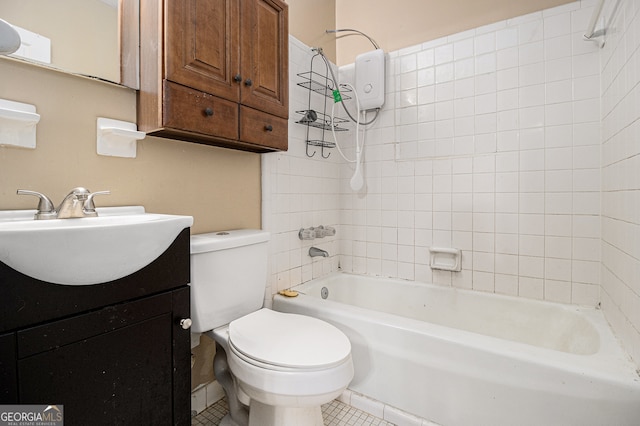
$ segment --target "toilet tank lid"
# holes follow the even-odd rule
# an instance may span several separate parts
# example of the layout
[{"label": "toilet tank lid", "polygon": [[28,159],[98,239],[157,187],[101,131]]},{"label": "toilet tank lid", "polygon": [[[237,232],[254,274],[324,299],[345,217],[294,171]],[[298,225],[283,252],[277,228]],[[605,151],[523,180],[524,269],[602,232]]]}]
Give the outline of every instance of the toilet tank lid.
[{"label": "toilet tank lid", "polygon": [[235,230],[223,231],[192,235],[190,239],[190,249],[192,254],[222,250],[255,244],[263,243],[269,241],[270,233],[267,231],[252,229],[239,229]]}]

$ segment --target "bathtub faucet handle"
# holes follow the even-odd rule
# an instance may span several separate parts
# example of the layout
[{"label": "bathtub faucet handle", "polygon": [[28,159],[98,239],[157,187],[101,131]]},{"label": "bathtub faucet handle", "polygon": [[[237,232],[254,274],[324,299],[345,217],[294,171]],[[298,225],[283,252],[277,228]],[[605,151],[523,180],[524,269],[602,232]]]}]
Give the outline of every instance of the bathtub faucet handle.
[{"label": "bathtub faucet handle", "polygon": [[299,239],[302,240],[312,240],[316,238],[316,230],[312,227],[310,228],[300,228],[298,235]]}]

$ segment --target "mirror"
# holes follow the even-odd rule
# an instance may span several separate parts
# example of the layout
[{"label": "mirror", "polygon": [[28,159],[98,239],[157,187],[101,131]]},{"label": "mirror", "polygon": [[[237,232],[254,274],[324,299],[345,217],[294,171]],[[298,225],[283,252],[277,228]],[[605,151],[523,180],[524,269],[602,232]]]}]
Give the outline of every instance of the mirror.
[{"label": "mirror", "polygon": [[[133,40],[132,34],[137,35],[139,4],[137,0],[0,0],[0,19],[4,19],[16,28],[22,40],[22,45],[11,57],[74,74],[78,74],[128,86],[138,89],[137,66],[138,61],[137,54],[138,39]],[[131,32],[130,25],[135,25],[135,30]],[[122,31],[126,26],[130,30]]]}]

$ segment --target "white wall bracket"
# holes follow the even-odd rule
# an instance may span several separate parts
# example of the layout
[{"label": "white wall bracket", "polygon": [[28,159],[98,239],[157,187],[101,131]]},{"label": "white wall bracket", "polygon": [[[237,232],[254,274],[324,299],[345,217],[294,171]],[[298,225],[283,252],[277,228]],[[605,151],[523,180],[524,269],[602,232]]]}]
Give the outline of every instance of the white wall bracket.
[{"label": "white wall bracket", "polygon": [[461,255],[461,250],[452,248],[429,247],[430,255],[430,265],[431,269],[459,272],[462,268]]},{"label": "white wall bracket", "polygon": [[0,145],[5,146],[13,146],[33,149],[36,148],[36,126],[40,119],[40,115],[36,113],[36,107],[33,105],[12,101],[0,99]]},{"label": "white wall bracket", "polygon": [[[592,41],[596,43],[600,49],[604,47],[605,42],[604,38],[607,32],[606,26],[603,21],[602,29],[596,31],[595,28],[599,20],[605,1],[606,0],[598,0],[595,6],[591,17],[590,22],[585,33],[583,37],[585,41]],[[602,37],[601,40],[597,38]]]},{"label": "white wall bracket", "polygon": [[142,139],[147,135],[143,132],[137,131],[137,125],[133,123],[105,118],[99,117],[97,120],[97,152],[99,155],[131,158],[135,158],[137,154],[137,141]]}]

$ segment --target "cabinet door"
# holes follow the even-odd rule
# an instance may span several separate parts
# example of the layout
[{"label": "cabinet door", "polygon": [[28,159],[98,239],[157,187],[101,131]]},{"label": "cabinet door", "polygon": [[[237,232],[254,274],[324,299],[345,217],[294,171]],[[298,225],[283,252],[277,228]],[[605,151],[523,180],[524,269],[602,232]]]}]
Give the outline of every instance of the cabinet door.
[{"label": "cabinet door", "polygon": [[181,320],[189,317],[190,313],[190,288],[186,287],[172,292],[172,304],[173,362],[173,426],[191,426],[191,364],[190,331],[182,328]]},{"label": "cabinet door", "polygon": [[172,425],[172,392],[171,315],[167,314],[162,316],[53,350],[26,358],[18,361],[20,378],[20,402],[31,404],[63,404],[65,411],[65,424],[82,426],[87,425],[120,425],[131,424]]},{"label": "cabinet door", "polygon": [[189,421],[188,389],[189,345],[189,331],[179,327],[179,319],[188,315],[188,288],[104,308],[93,312],[37,326],[17,332],[17,369],[20,380],[19,393],[20,403],[65,405],[65,424],[82,426],[89,425],[187,425]]},{"label": "cabinet door", "polygon": [[261,111],[276,115],[288,119],[288,11],[286,3],[279,0],[241,0],[241,54],[242,78],[241,103]]},{"label": "cabinet door", "polygon": [[16,357],[16,351],[15,336],[13,332],[8,334],[0,335],[0,404],[8,404],[17,402],[17,391],[18,387],[17,382]]},{"label": "cabinet door", "polygon": [[239,11],[238,0],[165,0],[165,51],[166,79],[192,88],[238,102],[240,97],[240,83],[234,79],[240,73],[239,54]]}]

